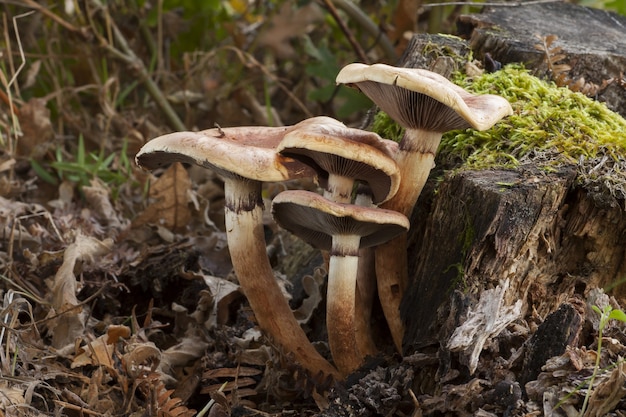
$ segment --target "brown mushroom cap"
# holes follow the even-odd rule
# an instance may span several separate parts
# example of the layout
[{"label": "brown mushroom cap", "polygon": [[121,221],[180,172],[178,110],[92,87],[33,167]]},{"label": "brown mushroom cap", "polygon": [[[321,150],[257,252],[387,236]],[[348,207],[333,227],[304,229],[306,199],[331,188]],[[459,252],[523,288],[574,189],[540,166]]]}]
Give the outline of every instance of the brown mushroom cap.
[{"label": "brown mushroom cap", "polygon": [[316,117],[300,123],[292,130],[286,134],[277,149],[281,154],[299,160],[312,167],[316,170],[320,182],[325,187],[330,173],[367,184],[371,189],[374,203],[381,203],[395,194],[399,186],[400,180],[398,169],[392,154],[398,149],[394,142],[383,139],[377,134],[359,129],[349,128],[342,123],[334,119],[326,117]]},{"label": "brown mushroom cap", "polygon": [[177,161],[196,164],[212,170],[224,177],[235,176],[252,180],[268,182],[283,181],[293,178],[312,177],[316,174],[310,167],[294,159],[276,153],[276,147],[286,133],[295,127],[273,127],[251,126],[245,127],[215,128],[197,132],[176,132],[158,137],[145,144],[136,156],[136,164],[151,170]]},{"label": "brown mushroom cap", "polygon": [[475,95],[454,84],[446,78],[434,72],[422,69],[395,67],[383,64],[368,65],[357,63],[346,65],[335,78],[337,83],[355,86],[365,94],[393,119],[405,128],[440,132],[471,127],[478,130],[484,130],[489,128],[503,117],[512,113],[512,108],[505,98],[494,95]]},{"label": "brown mushroom cap", "polygon": [[272,205],[272,212],[275,220],[282,227],[303,239],[308,243],[317,248],[331,251],[331,255],[342,255],[334,252],[341,248],[332,248],[333,235],[356,235],[361,236],[360,247],[369,247],[378,245],[408,230],[409,222],[405,216],[394,211],[371,207],[365,207],[348,204],[335,203],[315,193],[301,190],[289,190],[278,194],[274,199]]}]

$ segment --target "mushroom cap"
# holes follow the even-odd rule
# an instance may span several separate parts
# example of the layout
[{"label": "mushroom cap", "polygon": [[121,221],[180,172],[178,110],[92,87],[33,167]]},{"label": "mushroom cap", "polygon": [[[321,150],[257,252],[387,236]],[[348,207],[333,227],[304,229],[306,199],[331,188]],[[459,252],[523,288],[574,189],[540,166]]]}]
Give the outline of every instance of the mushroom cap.
[{"label": "mushroom cap", "polygon": [[297,124],[290,132],[286,133],[277,150],[283,155],[297,159],[312,167],[316,170],[320,182],[324,183],[328,178],[329,173],[351,178],[366,184],[371,188],[374,202],[379,203],[385,201],[397,192],[400,182],[400,173],[393,156],[397,150],[397,146],[395,142],[383,139],[376,133],[348,127],[336,120],[328,117],[314,117]]},{"label": "mushroom cap", "polygon": [[292,158],[277,154],[276,147],[286,133],[295,127],[246,126],[241,127],[215,128],[197,132],[184,131],[167,134],[151,140],[144,145],[135,158],[138,165],[150,170],[176,162],[193,163],[213,170],[225,177],[238,177],[267,182],[282,181],[294,178],[315,177],[315,170]]},{"label": "mushroom cap", "polygon": [[471,94],[439,74],[423,69],[395,67],[384,64],[367,65],[358,63],[346,65],[338,74],[336,80],[337,84],[347,84],[356,87],[369,97],[373,102],[404,128],[443,132],[471,127],[478,130],[487,130],[503,117],[512,114],[510,103],[503,97],[488,94],[482,95]]},{"label": "mushroom cap", "polygon": [[313,192],[301,190],[290,190],[279,193],[272,202],[272,213],[276,222],[285,229],[296,235],[313,246],[322,250],[332,250],[332,235],[361,235],[360,247],[369,247],[381,244],[408,230],[410,225],[407,217],[397,212],[374,207],[366,207],[349,204],[336,203]]}]

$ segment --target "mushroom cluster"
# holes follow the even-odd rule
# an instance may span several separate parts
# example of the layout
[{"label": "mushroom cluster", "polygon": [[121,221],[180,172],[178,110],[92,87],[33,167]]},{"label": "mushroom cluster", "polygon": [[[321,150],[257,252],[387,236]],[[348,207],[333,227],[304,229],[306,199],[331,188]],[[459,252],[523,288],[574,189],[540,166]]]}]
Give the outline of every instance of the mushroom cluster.
[{"label": "mushroom cluster", "polygon": [[[493,96],[473,96],[433,73],[423,72],[407,73],[402,69],[380,65],[350,64],[339,73],[337,82],[356,86],[407,129],[405,138],[398,144],[371,132],[347,127],[339,121],[325,116],[313,117],[289,127],[244,127],[218,128],[195,132],[177,132],[158,137],[145,144],[135,158],[139,166],[151,170],[176,161],[195,164],[212,170],[224,180],[226,234],[234,271],[262,330],[313,375],[338,379],[343,378],[362,365],[366,357],[376,352],[369,321],[372,301],[376,287],[396,345],[400,350],[403,329],[399,314],[399,295],[406,284],[406,248],[402,246],[409,224],[408,217],[430,170],[442,131],[464,127],[487,128],[511,111],[506,100]],[[263,213],[262,184],[304,177],[314,178],[323,190],[322,194],[301,190],[285,190],[274,198],[271,211],[277,224],[328,254],[327,319],[328,339],[334,365],[322,356],[311,343],[295,318],[278,284],[266,253],[262,219]],[[372,274],[372,254],[370,248],[375,248],[376,276]]]},{"label": "mushroom cluster", "polygon": [[[452,130],[469,128],[487,130],[505,116],[512,114],[511,104],[504,98],[494,95],[473,95],[441,75],[427,70],[411,68],[400,68],[382,64],[369,65],[354,63],[344,67],[336,77],[336,82],[357,88],[365,94],[383,111],[406,130],[395,158],[401,172],[401,182],[397,194],[381,206],[410,216],[434,163],[434,158],[443,133]],[[404,325],[400,316],[400,303],[408,282],[406,233],[395,238],[375,249],[375,264],[379,297],[397,349],[402,354]]]}]

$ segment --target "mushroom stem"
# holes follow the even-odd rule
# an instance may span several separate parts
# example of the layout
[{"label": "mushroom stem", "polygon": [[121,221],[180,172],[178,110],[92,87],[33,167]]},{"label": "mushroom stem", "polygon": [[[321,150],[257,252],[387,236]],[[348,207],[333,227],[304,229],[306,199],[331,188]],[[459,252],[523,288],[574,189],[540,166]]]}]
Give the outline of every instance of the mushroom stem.
[{"label": "mushroom stem", "polygon": [[408,229],[409,222],[406,216],[396,212],[373,207],[336,203],[316,193],[302,190],[288,190],[276,195],[271,206],[274,218],[280,226],[299,236],[316,247],[330,252],[328,278],[327,323],[329,343],[334,360],[342,375],[345,376],[359,367],[366,355],[358,349],[356,338],[356,288],[359,248],[376,246]]},{"label": "mushroom stem", "polygon": [[359,258],[356,287],[355,312],[356,322],[355,326],[356,336],[356,342],[358,351],[365,357],[369,355],[372,356],[378,352],[374,338],[371,324],[372,308],[376,291],[375,260],[374,249],[370,247],[368,248],[361,248],[359,252]]},{"label": "mushroom stem", "polygon": [[321,372],[325,376],[339,377],[338,372],[313,346],[296,320],[277,283],[266,252],[262,219],[263,207],[260,182],[237,179],[225,178],[225,193],[226,199],[225,220],[228,243],[234,270],[237,275],[241,287],[251,306],[260,327],[276,340],[275,341],[287,351],[293,353],[297,362],[314,374]]},{"label": "mushroom stem", "polygon": [[[372,310],[377,284],[376,280],[374,248],[368,247],[359,249],[359,258],[356,287],[355,312],[356,322],[355,327],[357,348],[363,356],[374,355],[378,352],[372,331],[371,320]],[[365,207],[374,207],[370,190],[362,185],[356,190],[355,204]]]},{"label": "mushroom stem", "polygon": [[[441,139],[442,133],[418,129],[406,129],[405,133],[395,158],[401,173],[400,185],[397,193],[389,200],[381,205],[382,208],[399,212],[410,218],[415,204],[434,165],[434,158]],[[405,328],[404,324],[400,315],[400,304],[408,283],[407,256],[407,234],[403,233],[393,239],[375,248],[377,283],[379,298],[395,345],[398,351],[402,353],[402,344]]]},{"label": "mushroom stem", "polygon": [[338,203],[344,203],[348,204],[351,203],[353,187],[356,179],[333,173],[329,173],[329,177],[327,181],[327,185],[323,194],[325,198]]},{"label": "mushroom stem", "polygon": [[349,374],[362,364],[364,354],[358,350],[356,340],[356,330],[355,301],[357,281],[357,273],[359,258],[358,254],[360,242],[360,235],[335,235],[333,239],[329,268],[327,293],[333,295],[327,298],[327,326],[330,349],[336,366],[344,376]]}]

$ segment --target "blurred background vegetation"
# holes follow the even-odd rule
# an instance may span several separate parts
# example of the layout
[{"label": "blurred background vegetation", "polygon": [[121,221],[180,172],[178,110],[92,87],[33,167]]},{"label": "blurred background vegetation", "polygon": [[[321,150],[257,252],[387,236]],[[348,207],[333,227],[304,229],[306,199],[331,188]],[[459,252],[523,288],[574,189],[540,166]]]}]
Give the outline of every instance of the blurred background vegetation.
[{"label": "blurred background vegetation", "polygon": [[[328,115],[355,125],[372,103],[353,90],[335,87],[334,78],[340,67],[353,61],[395,63],[413,32],[455,33],[454,21],[459,14],[478,12],[483,2],[448,2],[441,0],[303,0],[295,1],[275,0],[119,0],[106,2],[98,0],[46,2],[31,0],[3,0],[0,11],[3,31],[0,46],[0,143],[3,148],[0,169],[13,175],[35,173],[49,184],[68,179],[81,185],[94,176],[121,185],[134,167],[129,161],[145,141],[169,131],[256,124],[269,125],[292,124],[312,115]],[[626,0],[580,0],[580,4],[626,14]],[[0,185],[1,196],[14,194],[10,178]]]}]

